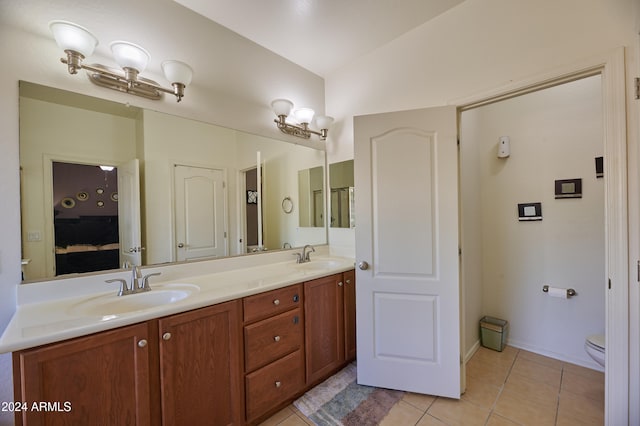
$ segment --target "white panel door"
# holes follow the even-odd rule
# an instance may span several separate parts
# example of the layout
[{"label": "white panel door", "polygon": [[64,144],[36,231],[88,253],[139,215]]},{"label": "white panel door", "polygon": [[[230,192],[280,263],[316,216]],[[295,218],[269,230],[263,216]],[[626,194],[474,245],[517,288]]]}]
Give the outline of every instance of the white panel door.
[{"label": "white panel door", "polygon": [[426,109],[355,117],[355,186],[357,191],[356,212],[357,304],[357,321],[358,383],[374,386],[456,398],[460,398],[460,348],[458,242],[458,176],[456,107],[441,107]]},{"label": "white panel door", "polygon": [[120,259],[121,266],[127,262],[131,265],[141,265],[141,252],[142,248],[141,241],[140,206],[140,193],[139,164],[138,159],[134,159],[126,163],[122,164],[117,167],[118,184],[118,212]]},{"label": "white panel door", "polygon": [[178,261],[227,255],[225,210],[226,198],[225,193],[224,174],[222,170],[176,165],[174,177],[175,181],[175,209],[176,231],[176,257]]}]

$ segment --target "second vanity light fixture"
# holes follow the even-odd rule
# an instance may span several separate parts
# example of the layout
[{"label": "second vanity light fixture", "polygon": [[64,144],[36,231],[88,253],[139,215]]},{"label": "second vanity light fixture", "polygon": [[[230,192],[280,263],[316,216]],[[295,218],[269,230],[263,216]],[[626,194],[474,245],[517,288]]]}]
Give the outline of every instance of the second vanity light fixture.
[{"label": "second vanity light fixture", "polygon": [[290,124],[286,122],[287,117],[291,114],[294,106],[292,102],[286,99],[276,99],[271,104],[272,109],[278,118],[274,120],[280,130],[284,133],[302,138],[309,139],[312,134],[318,135],[322,141],[326,140],[328,130],[334,119],[329,116],[315,116],[315,124],[320,128],[320,131],[316,131],[309,128],[309,124],[313,121],[314,111],[309,108],[300,108],[292,112],[299,125]]},{"label": "second vanity light fixture", "polygon": [[117,70],[100,64],[84,65],[83,60],[91,55],[98,43],[98,39],[84,27],[67,21],[57,20],[49,22],[49,26],[59,47],[65,51],[68,57],[60,59],[62,63],[67,64],[69,73],[76,74],[81,69],[87,70],[90,81],[101,86],[155,100],[161,99],[163,92],[173,94],[179,103],[184,95],[184,89],[191,81],[193,72],[190,66],[182,62],[174,60],[163,61],[162,68],[165,76],[172,85],[171,89],[164,88],[154,81],[138,76],[144,71],[150,58],[149,53],[143,48],[135,44],[124,41],[115,41],[110,44],[111,50],[115,60],[123,71]]}]

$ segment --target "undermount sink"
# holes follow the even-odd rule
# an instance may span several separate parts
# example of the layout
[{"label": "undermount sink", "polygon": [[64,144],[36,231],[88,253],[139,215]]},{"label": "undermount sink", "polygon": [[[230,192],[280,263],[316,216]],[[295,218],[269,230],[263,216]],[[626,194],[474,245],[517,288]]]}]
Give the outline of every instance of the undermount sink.
[{"label": "undermount sink", "polygon": [[73,315],[94,316],[105,316],[122,314],[154,308],[160,306],[177,302],[186,298],[199,291],[199,287],[191,284],[170,284],[161,286],[153,287],[151,291],[140,293],[121,296],[114,294],[103,295],[87,299],[77,303],[69,307],[68,312]]},{"label": "undermount sink", "polygon": [[300,264],[296,264],[296,268],[301,270],[314,271],[326,270],[338,267],[341,263],[340,261],[327,259],[312,259],[305,263]]}]

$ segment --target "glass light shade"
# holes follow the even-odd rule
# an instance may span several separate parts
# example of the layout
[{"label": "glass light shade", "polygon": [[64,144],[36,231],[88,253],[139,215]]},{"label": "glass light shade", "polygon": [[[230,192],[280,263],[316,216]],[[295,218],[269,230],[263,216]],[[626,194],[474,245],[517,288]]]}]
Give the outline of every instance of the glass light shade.
[{"label": "glass light shade", "polygon": [[293,103],[286,99],[275,99],[271,104],[272,109],[276,116],[289,116],[293,107]]},{"label": "glass light shade", "polygon": [[141,74],[146,68],[151,55],[143,48],[133,43],[123,41],[115,41],[110,44],[111,50],[115,60],[121,68],[131,68],[136,70]]},{"label": "glass light shade", "polygon": [[113,170],[114,168],[114,166],[111,166],[101,165],[99,166],[101,170],[109,172]]},{"label": "glass light shade", "polygon": [[161,64],[165,77],[170,83],[180,83],[186,86],[190,84],[193,76],[193,71],[191,67],[185,63],[180,61],[174,60],[167,60]]},{"label": "glass light shade", "polygon": [[334,120],[334,118],[329,116],[319,115],[320,116],[316,116],[315,121],[317,127],[321,129],[329,129]]},{"label": "glass light shade", "polygon": [[314,115],[314,111],[312,109],[308,108],[298,108],[294,113],[296,120],[300,123],[305,123],[309,124],[312,120]]},{"label": "glass light shade", "polygon": [[85,57],[91,56],[95,49],[98,43],[98,39],[90,32],[85,28],[76,24],[67,21],[57,20],[49,22],[49,27],[59,47],[64,50],[71,50],[79,53]]}]

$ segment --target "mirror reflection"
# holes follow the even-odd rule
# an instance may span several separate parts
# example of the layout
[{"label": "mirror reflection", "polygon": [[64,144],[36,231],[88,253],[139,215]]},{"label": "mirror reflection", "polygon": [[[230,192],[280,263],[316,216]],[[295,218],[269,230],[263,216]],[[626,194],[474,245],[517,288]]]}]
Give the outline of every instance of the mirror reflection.
[{"label": "mirror reflection", "polygon": [[351,228],[355,227],[354,205],[354,160],[348,160],[342,162],[330,164],[329,168],[330,178],[330,203],[331,207],[330,226],[340,228]]},{"label": "mirror reflection", "polygon": [[[297,215],[283,213],[282,200],[288,196],[295,203],[298,192],[298,171],[316,169],[324,176],[325,152],[306,147],[149,110],[142,109],[26,82],[20,82],[20,145],[23,278],[28,281],[50,278],[64,274],[113,269],[131,263],[147,265],[243,254],[255,251],[254,241],[260,240],[264,250],[326,243],[326,228],[299,220]],[[257,212],[251,192],[260,197],[261,212]],[[255,170],[260,170],[260,189],[255,187]],[[262,233],[257,237],[256,216],[260,217]],[[257,152],[261,165],[257,167]]]},{"label": "mirror reflection", "polygon": [[324,167],[314,167],[298,171],[299,211],[299,223],[301,227],[324,227]]}]

